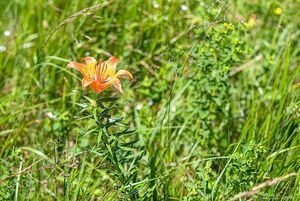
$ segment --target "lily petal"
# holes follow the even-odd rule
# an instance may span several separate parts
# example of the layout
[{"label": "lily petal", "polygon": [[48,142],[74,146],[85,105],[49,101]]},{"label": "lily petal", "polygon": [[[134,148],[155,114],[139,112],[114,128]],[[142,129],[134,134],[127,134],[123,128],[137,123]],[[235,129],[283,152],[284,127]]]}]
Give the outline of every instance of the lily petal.
[{"label": "lily petal", "polygon": [[110,76],[114,76],[116,71],[116,67],[119,62],[119,59],[115,57],[110,57],[107,62],[107,68],[109,77]]},{"label": "lily petal", "polygon": [[115,83],[115,79],[111,79],[111,80],[105,83],[100,82],[98,81],[92,82],[89,86],[97,93],[99,93],[106,89]]},{"label": "lily petal", "polygon": [[88,72],[90,77],[92,77],[96,79],[96,66],[97,62],[95,58],[91,57],[86,57],[82,59],[84,60],[84,61]]},{"label": "lily petal", "polygon": [[83,59],[86,65],[95,64],[97,63],[96,59],[92,57],[87,57],[83,58]]},{"label": "lily petal", "polygon": [[119,93],[123,93],[123,92],[120,80],[116,78],[114,80],[114,84],[113,85],[117,90]]},{"label": "lily petal", "polygon": [[99,62],[100,69],[99,71],[100,73],[97,72],[98,80],[99,78],[103,81],[107,79],[109,77],[114,77],[116,69],[116,67],[119,61],[120,60],[115,57],[110,57],[108,60],[103,62]]},{"label": "lily petal", "polygon": [[115,75],[115,77],[124,76],[130,79],[131,81],[133,78],[133,77],[131,73],[125,70],[119,70]]},{"label": "lily petal", "polygon": [[84,77],[87,73],[87,71],[84,64],[79,63],[75,62],[71,62],[67,64],[67,67],[76,69],[77,70],[81,72]]},{"label": "lily petal", "polygon": [[101,92],[107,88],[110,86],[108,85],[104,85],[99,83],[101,82],[96,81],[94,82],[89,85],[95,92],[96,94],[97,92],[97,94]]},{"label": "lily petal", "polygon": [[82,87],[85,88],[94,82],[96,81],[92,79],[87,76],[83,76],[85,77],[82,79]]},{"label": "lily petal", "polygon": [[107,69],[106,61],[101,61],[101,59],[96,67],[96,69],[97,73],[96,71],[97,77],[96,75],[98,81],[102,82],[107,78],[107,77],[108,76],[104,77],[104,73],[106,73],[106,67]]}]

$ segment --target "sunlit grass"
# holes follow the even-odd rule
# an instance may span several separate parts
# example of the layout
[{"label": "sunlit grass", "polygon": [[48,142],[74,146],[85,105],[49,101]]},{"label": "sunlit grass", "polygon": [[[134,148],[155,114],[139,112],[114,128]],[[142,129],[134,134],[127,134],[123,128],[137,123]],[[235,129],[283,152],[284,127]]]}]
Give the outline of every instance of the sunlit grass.
[{"label": "sunlit grass", "polygon": [[[29,1],[14,0],[1,2],[0,43],[0,200],[209,200],[226,200],[237,195],[251,196],[255,200],[268,199],[299,200],[300,132],[299,42],[300,19],[299,14],[300,4],[293,1],[176,1],[59,1]],[[133,74],[134,82],[124,82],[125,94],[119,95],[111,90],[106,90],[97,96],[91,89],[82,90],[80,75],[66,68],[69,61],[77,61],[86,56],[105,59],[115,55],[122,60],[117,69],[126,69]],[[98,118],[117,122],[111,130],[105,130]],[[260,184],[266,185],[257,192],[251,190]],[[95,106],[90,100],[98,100],[99,107],[96,113]]]}]

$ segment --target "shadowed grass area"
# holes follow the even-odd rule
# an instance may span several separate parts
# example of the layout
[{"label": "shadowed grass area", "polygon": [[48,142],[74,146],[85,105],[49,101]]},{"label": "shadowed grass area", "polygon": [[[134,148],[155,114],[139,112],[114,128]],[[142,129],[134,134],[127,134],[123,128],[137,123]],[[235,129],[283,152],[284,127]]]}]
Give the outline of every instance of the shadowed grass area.
[{"label": "shadowed grass area", "polygon": [[[279,1],[201,1],[181,0],[163,1],[115,0],[109,1],[14,0],[0,3],[0,144],[0,200],[227,200],[231,198],[260,200],[265,199],[300,200],[299,182],[300,150],[300,75],[299,71],[300,51],[300,17],[299,12],[300,4],[293,0]],[[85,55],[105,60],[111,56],[119,57],[121,61],[117,68],[129,70],[135,78],[132,82],[122,82],[125,93],[120,95],[113,90],[107,90],[97,95],[90,89],[81,90],[81,74],[65,67],[71,61],[80,62]]]}]

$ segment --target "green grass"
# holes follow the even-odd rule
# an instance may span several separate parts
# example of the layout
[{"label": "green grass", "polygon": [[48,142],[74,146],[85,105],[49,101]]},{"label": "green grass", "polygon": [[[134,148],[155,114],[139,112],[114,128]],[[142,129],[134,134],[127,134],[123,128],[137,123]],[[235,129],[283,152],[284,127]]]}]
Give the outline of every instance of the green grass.
[{"label": "green grass", "polygon": [[[115,0],[111,1],[14,0],[0,2],[1,13],[0,30],[0,200],[227,200],[242,192],[255,194],[239,199],[268,200],[300,200],[300,145],[300,39],[300,3],[294,0],[276,1],[235,1],[231,0],[213,1],[184,0],[164,1]],[[109,89],[96,96],[91,89],[82,90],[80,84],[81,74],[65,67],[69,61],[79,61],[87,55],[104,59],[112,55],[122,59],[117,69],[128,69],[133,75],[135,80],[122,82],[125,93],[120,95]],[[254,192],[253,188],[262,183],[266,184],[260,191]],[[278,6],[283,11],[280,15],[274,11]],[[249,19],[256,22],[251,26]],[[92,7],[104,3],[99,8]]]}]

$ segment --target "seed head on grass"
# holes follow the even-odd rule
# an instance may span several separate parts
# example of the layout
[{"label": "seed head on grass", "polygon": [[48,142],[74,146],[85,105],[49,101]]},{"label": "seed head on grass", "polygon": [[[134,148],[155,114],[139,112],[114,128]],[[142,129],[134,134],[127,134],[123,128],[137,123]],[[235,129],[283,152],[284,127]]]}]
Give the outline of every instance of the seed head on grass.
[{"label": "seed head on grass", "polygon": [[95,58],[91,57],[85,57],[84,59],[83,57],[84,64],[75,62],[70,62],[67,66],[75,69],[81,72],[83,76],[82,83],[82,87],[85,88],[88,86],[94,90],[97,94],[103,91],[108,88],[108,87],[113,86],[121,93],[123,92],[120,80],[118,79],[122,76],[125,76],[131,80],[134,78],[133,77],[131,73],[125,70],[120,70],[116,72],[116,67],[119,61],[120,60],[115,57],[110,57],[108,60],[104,61],[100,60],[98,63]]}]

